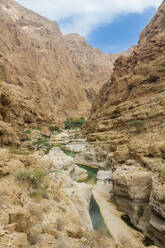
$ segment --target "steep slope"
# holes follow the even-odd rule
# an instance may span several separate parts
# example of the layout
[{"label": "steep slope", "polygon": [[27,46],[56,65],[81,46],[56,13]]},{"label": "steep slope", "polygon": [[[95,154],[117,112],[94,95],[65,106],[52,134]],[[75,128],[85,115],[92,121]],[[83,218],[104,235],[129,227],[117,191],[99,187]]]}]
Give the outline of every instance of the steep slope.
[{"label": "steep slope", "polygon": [[[100,49],[95,48],[88,44],[85,39],[77,34],[72,33],[74,34],[70,34],[64,35],[64,39],[71,56],[76,69],[76,77],[81,81],[82,85],[85,89],[89,101],[92,101],[95,96],[99,91],[103,84],[109,80],[113,70],[113,65],[115,61],[120,55],[121,54],[106,54]],[[133,49],[131,48],[122,54],[128,56],[126,55],[132,54],[131,53]]]},{"label": "steep slope", "polygon": [[[118,168],[113,177],[114,189],[114,194],[118,207],[127,213],[130,217],[133,223],[141,229],[146,231],[159,243],[160,247],[164,247],[165,243],[164,235],[165,217],[164,207],[165,205],[165,185],[164,181],[165,163],[165,25],[165,2],[164,0],[157,13],[148,26],[143,31],[140,36],[139,44],[135,47],[131,57],[121,57],[116,60],[113,73],[110,80],[104,85],[94,102],[89,120],[86,127],[89,141],[97,141],[96,144],[104,149],[108,152],[109,160],[106,167],[114,170]],[[120,166],[127,164],[125,166],[120,169]]]},{"label": "steep slope", "polygon": [[[109,79],[110,74],[112,73],[113,63],[118,55],[106,55],[98,49],[95,49],[86,43],[85,39],[76,34],[63,36],[60,31],[56,22],[51,21],[21,6],[12,0],[0,0],[0,7],[0,78],[1,82],[0,87],[0,100],[1,104],[0,113],[0,120],[9,124],[9,129],[11,128],[10,124],[19,130],[26,125],[33,125],[46,123],[62,123],[68,116],[88,116],[91,104],[90,101],[101,86],[104,81]],[[1,123],[2,128],[2,132],[9,136],[4,129],[4,123]],[[8,144],[8,140],[4,142],[2,137],[1,143]],[[7,100],[7,106],[4,102],[4,96]]]},{"label": "steep slope", "polygon": [[[13,94],[15,92],[14,96],[13,96],[16,101],[20,98],[19,109],[15,109],[14,105],[10,109],[12,113],[12,122],[18,122],[18,117],[23,118],[22,122],[26,122],[21,109],[30,105],[29,114],[30,116],[34,109],[35,113],[28,122],[35,122],[37,118],[50,121],[57,120],[64,120],[69,115],[86,114],[84,106],[88,108],[88,103],[84,91],[81,86],[75,75],[75,70],[61,33],[56,23],[48,20],[38,15],[33,12],[22,7],[12,0],[0,0],[0,7],[0,79],[4,81],[3,86],[4,87]],[[5,120],[10,121],[9,114],[7,119]]]},{"label": "steep slope", "polygon": [[[129,138],[129,142],[136,137],[144,144],[144,134],[150,136],[157,136],[162,132],[158,140],[163,140],[163,134],[164,124],[163,120],[164,116],[165,74],[165,40],[164,36],[165,32],[164,25],[165,17],[164,13],[165,5],[164,1],[158,12],[149,25],[145,29],[140,36],[139,44],[135,47],[131,56],[127,57],[121,57],[116,60],[114,70],[110,80],[104,85],[99,94],[94,101],[90,117],[88,123],[89,126],[88,131],[93,133],[96,132],[111,131],[109,135],[114,132],[123,134],[127,139],[123,143],[128,143],[128,136]],[[114,150],[116,150],[118,143],[114,144]],[[136,120],[143,120],[143,122],[136,122]],[[150,143],[147,138],[147,143]],[[129,123],[133,121],[136,123]],[[142,135],[143,140],[140,139]],[[108,144],[107,145],[107,149],[109,149]]]}]

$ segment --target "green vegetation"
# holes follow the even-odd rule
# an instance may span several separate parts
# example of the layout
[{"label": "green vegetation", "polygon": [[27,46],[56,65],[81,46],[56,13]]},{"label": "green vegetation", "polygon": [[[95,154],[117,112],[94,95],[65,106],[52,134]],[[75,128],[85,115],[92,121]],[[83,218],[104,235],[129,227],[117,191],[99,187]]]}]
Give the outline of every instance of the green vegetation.
[{"label": "green vegetation", "polygon": [[49,153],[49,151],[55,146],[46,139],[42,138],[38,138],[38,139],[32,142],[32,146],[38,149],[39,149],[39,148],[44,150],[45,154]]},{"label": "green vegetation", "polygon": [[96,178],[98,170],[98,168],[95,168],[84,165],[77,164],[79,167],[84,169],[87,170],[88,176],[88,178],[85,182],[85,183],[94,185],[95,184],[96,184],[97,179]]},{"label": "green vegetation", "polygon": [[48,142],[48,139],[40,138],[38,138],[38,139],[32,142],[32,144],[33,146],[44,145]]},{"label": "green vegetation", "polygon": [[85,123],[85,120],[82,116],[81,118],[77,118],[73,119],[74,118],[69,118],[65,120],[64,125],[65,129],[71,129],[78,128],[82,127]]},{"label": "green vegetation", "polygon": [[33,151],[25,150],[24,149],[10,148],[10,150],[11,154],[20,155],[26,155],[24,156],[29,155],[33,154]]},{"label": "green vegetation", "polygon": [[25,129],[25,133],[30,135],[32,132],[30,129],[27,129],[26,131]]},{"label": "green vegetation", "polygon": [[48,175],[48,172],[46,170],[42,169],[35,169],[32,171],[28,170],[24,170],[20,171],[16,174],[16,179],[23,182],[28,182],[33,188],[37,189],[39,188],[41,183],[42,183],[44,178]]},{"label": "green vegetation", "polygon": [[50,143],[46,143],[44,149],[45,154],[48,154],[50,150],[54,147],[54,145]]},{"label": "green vegetation", "polygon": [[133,120],[129,122],[128,123],[128,127],[135,127],[136,129],[136,133],[138,134],[144,130],[144,125],[146,122],[146,120],[140,120],[136,119],[138,120]]},{"label": "green vegetation", "polygon": [[61,147],[61,149],[65,154],[74,158],[75,158],[78,153],[76,152],[71,151],[66,149],[63,147]]},{"label": "green vegetation", "polygon": [[41,131],[41,128],[39,127],[30,126],[29,128],[33,130],[36,130]]},{"label": "green vegetation", "polygon": [[133,120],[129,122],[128,125],[129,126],[139,126],[143,125],[146,121],[147,120]]},{"label": "green vegetation", "polygon": [[49,129],[52,133],[53,132],[61,133],[63,131],[57,126],[50,126]]},{"label": "green vegetation", "polygon": [[45,178],[48,174],[49,173],[45,170],[43,169],[35,169],[31,171],[29,170],[23,170],[19,171],[16,175],[16,178],[18,181],[28,183],[29,185],[33,190],[30,194],[30,196],[38,199],[43,198],[48,198],[48,194],[47,189],[48,189],[48,185],[45,185],[44,182]]}]

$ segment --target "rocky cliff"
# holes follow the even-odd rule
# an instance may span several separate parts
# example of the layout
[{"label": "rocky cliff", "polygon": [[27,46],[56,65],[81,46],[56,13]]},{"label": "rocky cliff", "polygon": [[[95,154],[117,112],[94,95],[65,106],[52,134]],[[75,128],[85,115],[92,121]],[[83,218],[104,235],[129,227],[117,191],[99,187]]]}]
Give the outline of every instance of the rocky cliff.
[{"label": "rocky cliff", "polygon": [[[81,81],[83,87],[84,87],[88,100],[91,102],[99,91],[104,83],[108,81],[112,73],[113,69],[113,65],[115,61],[120,55],[121,54],[105,54],[101,49],[95,48],[88,44],[85,39],[77,34],[72,33],[74,34],[70,34],[64,35],[64,39],[72,58],[72,60],[75,66],[76,77]],[[122,55],[127,56],[131,54],[133,49],[132,46],[131,48],[123,52]]]},{"label": "rocky cliff", "polygon": [[45,18],[40,16],[33,12],[22,7],[12,0],[0,0],[0,7],[0,70],[1,88],[2,94],[7,91],[10,98],[10,108],[6,113],[5,118],[2,110],[1,120],[19,124],[40,122],[41,120],[50,121],[64,120],[69,115],[73,115],[86,114],[84,106],[88,108],[88,102],[79,80],[76,77],[73,63],[62,36],[56,22],[50,21]]},{"label": "rocky cliff", "polygon": [[[24,8],[12,0],[1,0],[0,4],[0,100],[1,104],[0,113],[1,128],[3,133],[1,139],[1,144],[14,144],[18,143],[18,139],[9,138],[9,133],[13,133],[12,127],[17,128],[20,134],[20,128],[27,126],[50,123],[62,123],[67,117],[76,116],[88,116],[90,109],[91,101],[100,88],[103,83],[108,80],[112,72],[113,64],[118,55],[106,55],[100,50],[94,48],[86,43],[85,39],[76,34],[72,34],[63,36],[58,27],[57,23],[49,20],[29,10]],[[6,124],[8,132],[3,129]]]},{"label": "rocky cliff", "polygon": [[[113,73],[110,79],[103,87],[94,102],[89,120],[86,127],[89,140],[94,141],[100,147],[108,152],[107,168],[117,169],[113,178],[114,190],[114,194],[118,207],[126,212],[130,217],[132,222],[139,228],[148,232],[160,246],[164,247],[165,242],[164,235],[165,217],[164,210],[165,200],[164,182],[165,160],[165,61],[165,0],[161,6],[155,16],[143,31],[140,36],[139,44],[134,49],[133,53],[128,57],[121,57],[116,60]],[[125,165],[122,170],[121,165]]]}]

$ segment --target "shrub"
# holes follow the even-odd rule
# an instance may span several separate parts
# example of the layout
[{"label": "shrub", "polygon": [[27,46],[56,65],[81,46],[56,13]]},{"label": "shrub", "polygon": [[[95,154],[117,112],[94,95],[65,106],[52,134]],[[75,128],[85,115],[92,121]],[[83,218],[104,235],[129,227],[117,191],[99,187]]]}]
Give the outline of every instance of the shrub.
[{"label": "shrub", "polygon": [[65,129],[78,128],[82,127],[85,123],[85,119],[82,117],[80,118],[74,118],[76,119],[70,118],[66,119],[64,123]]},{"label": "shrub", "polygon": [[48,173],[46,170],[42,169],[34,169],[33,171],[25,170],[19,171],[16,175],[16,179],[19,181],[28,183],[31,188],[30,195],[33,198],[39,199],[43,198],[48,199],[48,187],[50,187],[46,184],[44,184],[44,180]]},{"label": "shrub", "polygon": [[18,155],[26,155],[24,156],[28,155],[30,155],[34,152],[32,151],[31,151],[20,149],[14,148],[10,148],[10,152],[13,154]]},{"label": "shrub", "polygon": [[143,124],[144,125],[146,121],[147,120],[133,120],[129,122],[128,121],[128,126],[131,127],[135,127],[136,129],[136,133],[138,134],[144,130]]},{"label": "shrub", "polygon": [[30,126],[29,128],[33,129],[31,130],[36,130],[41,131],[41,128],[39,127]]},{"label": "shrub", "polygon": [[61,149],[65,154],[74,158],[75,158],[78,153],[76,152],[71,151],[66,149],[62,147],[61,148]]},{"label": "shrub", "polygon": [[129,126],[141,126],[142,125],[147,121],[143,120],[133,120],[129,122],[128,125]]},{"label": "shrub", "polygon": [[54,131],[58,133],[61,133],[63,131],[57,126],[51,126],[50,125],[49,130],[53,132]]},{"label": "shrub", "polygon": [[33,132],[29,129],[28,129],[26,130],[25,131],[26,134],[31,134]]},{"label": "shrub", "polygon": [[45,143],[44,151],[46,155],[47,154],[48,154],[50,150],[54,147],[54,145],[50,143]]},{"label": "shrub", "polygon": [[39,138],[31,143],[33,144],[31,145],[36,146],[40,145],[44,145],[49,141],[47,139]]},{"label": "shrub", "polygon": [[32,188],[39,189],[41,184],[46,176],[48,175],[48,172],[46,170],[42,169],[35,169],[32,171],[28,170],[24,170],[20,171],[16,174],[16,179],[23,182],[27,182]]},{"label": "shrub", "polygon": [[45,154],[49,153],[49,152],[53,147],[54,146],[51,142],[50,144],[47,139],[39,138],[38,139],[32,142],[32,146],[38,149],[41,148],[44,150]]}]

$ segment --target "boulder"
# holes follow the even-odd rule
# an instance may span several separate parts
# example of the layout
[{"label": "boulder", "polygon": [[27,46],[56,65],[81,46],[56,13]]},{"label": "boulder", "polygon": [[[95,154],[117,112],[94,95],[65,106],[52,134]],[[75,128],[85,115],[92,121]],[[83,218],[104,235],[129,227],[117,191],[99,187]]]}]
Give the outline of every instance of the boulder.
[{"label": "boulder", "polygon": [[16,132],[12,127],[11,124],[1,121],[0,122],[0,142],[1,146],[6,145],[13,145],[17,146],[20,145],[20,142]]},{"label": "boulder", "polygon": [[99,170],[97,174],[97,180],[102,181],[103,181],[105,184],[107,180],[108,181],[112,179],[112,171],[107,171]]},{"label": "boulder", "polygon": [[76,248],[76,244],[74,243],[73,242],[71,239],[67,238],[60,238],[59,240],[58,238],[55,248],[74,248],[72,247]]},{"label": "boulder", "polygon": [[42,127],[41,134],[43,136],[49,138],[51,135],[51,133],[48,127],[44,127],[43,129]]},{"label": "boulder", "polygon": [[23,232],[29,234],[31,225],[30,218],[30,214],[28,210],[24,208],[18,207],[17,207],[11,211],[10,214],[10,220],[11,224],[13,223],[17,223],[17,226],[16,231],[19,232]]},{"label": "boulder", "polygon": [[88,166],[97,166],[99,168],[105,168],[106,166],[106,161],[107,153],[103,152],[104,151],[97,149],[99,150],[97,150],[93,148],[88,148],[78,154],[75,159],[76,163],[79,164],[85,165]]},{"label": "boulder", "polygon": [[87,147],[87,143],[85,142],[74,142],[66,145],[66,149],[67,149],[74,152],[78,152],[78,153],[82,151]]},{"label": "boulder", "polygon": [[43,159],[45,159],[51,161],[52,165],[53,168],[59,170],[68,170],[74,163],[74,159],[72,157],[68,156],[58,147],[52,149],[51,150],[49,153],[50,154],[45,155]]},{"label": "boulder", "polygon": [[6,149],[0,149],[0,163],[8,162],[10,157],[10,154],[8,150]]},{"label": "boulder", "polygon": [[[92,194],[92,186],[84,183],[78,184],[76,183],[74,187],[66,188],[63,189],[63,190],[67,196],[72,202],[73,205],[74,203],[74,206],[78,214],[80,222],[80,226],[86,230],[91,231],[93,230],[93,228],[89,214],[89,207],[90,201]],[[69,227],[66,227],[68,232],[72,233],[72,236],[76,236],[79,231],[78,226],[76,227],[72,223]]]},{"label": "boulder", "polygon": [[133,224],[137,226],[139,229],[146,230],[148,225],[148,218],[149,200],[152,188],[152,173],[147,171],[143,168],[132,166],[131,167],[127,166],[123,166],[119,168],[113,173],[112,181],[113,183],[113,188],[114,198],[118,208],[128,214]]},{"label": "boulder", "polygon": [[69,168],[69,173],[72,179],[78,182],[82,182],[88,179],[88,174],[86,170],[82,168],[77,167],[79,166],[73,165]]},{"label": "boulder", "polygon": [[165,160],[161,158],[155,158],[143,157],[142,156],[141,161],[144,165],[145,167],[149,169],[153,172],[160,172],[164,170],[165,170]]},{"label": "boulder", "polygon": [[13,233],[12,234],[12,244],[13,246],[11,247],[16,248],[27,248],[28,246],[28,242],[26,233],[23,233],[15,232]]}]

